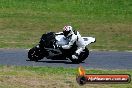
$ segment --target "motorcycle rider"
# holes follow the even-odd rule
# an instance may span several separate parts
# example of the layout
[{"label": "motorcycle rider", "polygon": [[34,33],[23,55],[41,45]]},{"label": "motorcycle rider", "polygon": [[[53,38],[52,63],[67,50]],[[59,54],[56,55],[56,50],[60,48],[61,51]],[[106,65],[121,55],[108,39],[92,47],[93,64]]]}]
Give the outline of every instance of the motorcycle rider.
[{"label": "motorcycle rider", "polygon": [[70,49],[75,42],[77,46],[77,50],[76,50],[74,55],[72,55],[73,60],[74,59],[78,59],[78,57],[80,54],[85,48],[84,40],[83,39],[78,31],[73,31],[72,26],[64,26],[63,31],[63,33],[65,37],[65,39],[66,39],[70,42],[68,44],[61,46],[61,48],[66,49]]}]

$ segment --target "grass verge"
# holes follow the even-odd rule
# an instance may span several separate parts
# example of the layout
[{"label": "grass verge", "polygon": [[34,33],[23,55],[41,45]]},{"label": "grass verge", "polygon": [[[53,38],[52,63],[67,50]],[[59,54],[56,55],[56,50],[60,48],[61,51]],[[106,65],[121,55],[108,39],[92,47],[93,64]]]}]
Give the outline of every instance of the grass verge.
[{"label": "grass verge", "polygon": [[54,32],[62,31],[63,26],[66,25],[71,25],[76,29],[84,36],[92,36],[97,38],[97,42],[91,46],[92,49],[109,50],[132,50],[132,24],[131,26],[132,20],[132,1],[130,0],[0,0],[0,48],[30,48],[37,44],[39,41],[39,39],[43,33],[51,31],[56,31]]},{"label": "grass verge", "polygon": [[[66,68],[58,67],[60,68],[50,67],[31,67],[25,66],[21,67],[17,66],[0,66],[0,88],[131,88],[132,84],[132,83],[126,84],[87,84],[83,86],[78,85],[76,82],[76,76],[78,72],[78,69],[72,68]],[[132,75],[132,70],[95,70],[90,69],[86,70],[86,73],[93,74],[128,74]]]}]

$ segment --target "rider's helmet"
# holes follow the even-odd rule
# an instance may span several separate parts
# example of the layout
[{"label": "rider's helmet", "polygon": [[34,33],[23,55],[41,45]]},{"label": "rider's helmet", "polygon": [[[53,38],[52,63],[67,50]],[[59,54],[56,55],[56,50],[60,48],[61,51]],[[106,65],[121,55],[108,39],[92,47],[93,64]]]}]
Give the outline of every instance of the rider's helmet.
[{"label": "rider's helmet", "polygon": [[73,31],[72,30],[72,26],[64,26],[63,31],[63,33],[65,37],[70,37],[68,36],[72,35]]}]

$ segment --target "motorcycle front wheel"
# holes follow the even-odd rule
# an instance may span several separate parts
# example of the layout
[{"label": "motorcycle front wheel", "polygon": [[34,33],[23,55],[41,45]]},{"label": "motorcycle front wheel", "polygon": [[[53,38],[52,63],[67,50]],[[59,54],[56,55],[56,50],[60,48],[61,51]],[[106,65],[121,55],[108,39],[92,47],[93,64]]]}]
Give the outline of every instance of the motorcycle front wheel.
[{"label": "motorcycle front wheel", "polygon": [[83,52],[82,51],[78,57],[78,59],[73,59],[71,55],[69,58],[72,62],[73,63],[79,64],[80,63],[85,60],[88,56],[89,55],[89,51],[86,47]]}]

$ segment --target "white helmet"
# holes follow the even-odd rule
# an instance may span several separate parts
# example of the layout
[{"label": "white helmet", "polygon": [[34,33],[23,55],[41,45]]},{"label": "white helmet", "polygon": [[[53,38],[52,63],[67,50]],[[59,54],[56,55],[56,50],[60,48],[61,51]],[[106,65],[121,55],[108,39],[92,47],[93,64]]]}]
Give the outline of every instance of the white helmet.
[{"label": "white helmet", "polygon": [[64,36],[67,37],[71,35],[73,31],[72,30],[72,26],[64,26],[63,31]]}]

